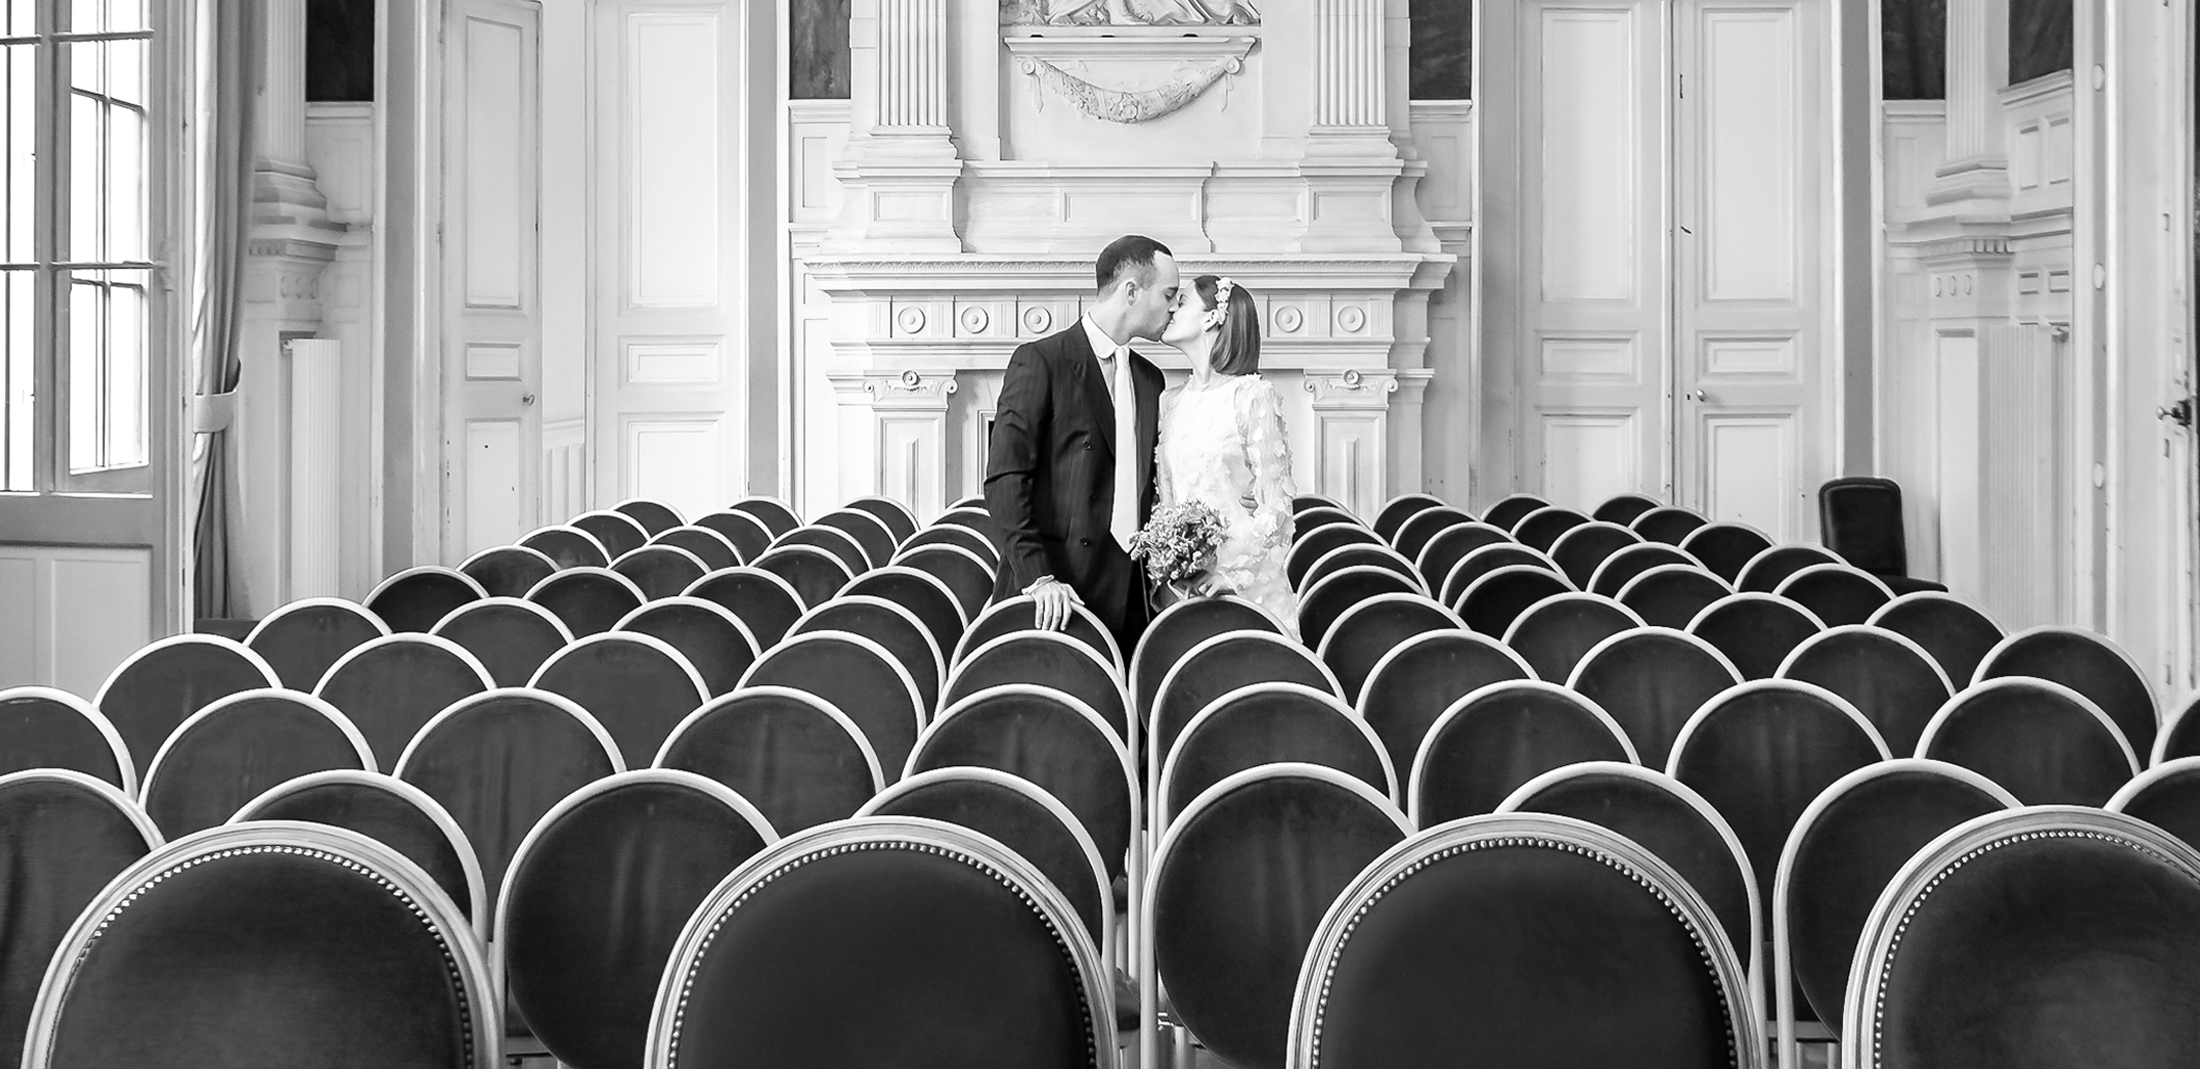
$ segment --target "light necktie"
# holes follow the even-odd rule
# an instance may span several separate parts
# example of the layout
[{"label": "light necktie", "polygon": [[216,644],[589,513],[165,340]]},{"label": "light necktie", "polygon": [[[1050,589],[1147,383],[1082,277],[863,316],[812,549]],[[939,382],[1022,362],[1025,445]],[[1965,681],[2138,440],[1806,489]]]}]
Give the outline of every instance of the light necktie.
[{"label": "light necktie", "polygon": [[1110,531],[1127,552],[1138,528],[1137,515],[1138,500],[1137,465],[1136,397],[1128,362],[1128,348],[1117,348],[1110,360],[1112,374],[1110,386],[1114,409],[1116,451]]}]

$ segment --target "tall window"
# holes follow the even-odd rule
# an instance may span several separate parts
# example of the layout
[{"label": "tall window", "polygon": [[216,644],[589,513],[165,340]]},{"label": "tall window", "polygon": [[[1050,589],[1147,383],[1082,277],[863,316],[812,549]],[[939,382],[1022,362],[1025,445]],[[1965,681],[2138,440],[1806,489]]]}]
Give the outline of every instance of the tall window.
[{"label": "tall window", "polygon": [[1472,4],[1461,0],[1413,0],[1410,6],[1410,98],[1416,100],[1462,100],[1471,97],[1472,21]]},{"label": "tall window", "polygon": [[2009,84],[2016,85],[2058,71],[2074,69],[2074,12],[2072,0],[2011,0],[2008,16],[2009,62]]},{"label": "tall window", "polygon": [[1881,0],[1883,98],[1889,100],[1939,100],[1945,98],[1946,35],[1946,0]]},{"label": "tall window", "polygon": [[0,124],[4,124],[5,219],[0,221],[0,364],[5,370],[4,439],[0,439],[0,487],[9,491],[147,489],[147,376],[150,282],[148,146],[152,32],[147,0],[0,0]]}]

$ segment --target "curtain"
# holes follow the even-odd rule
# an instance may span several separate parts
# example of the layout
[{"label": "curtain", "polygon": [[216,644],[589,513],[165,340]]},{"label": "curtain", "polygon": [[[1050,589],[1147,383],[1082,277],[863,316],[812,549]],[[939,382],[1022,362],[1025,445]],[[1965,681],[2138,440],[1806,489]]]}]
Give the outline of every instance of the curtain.
[{"label": "curtain", "polygon": [[191,476],[194,608],[197,619],[240,617],[246,609],[232,560],[234,530],[240,525],[238,469],[227,417],[241,374],[238,347],[247,233],[251,220],[258,95],[264,73],[262,0],[202,0],[201,15],[207,22],[199,41],[198,147],[200,152],[196,237],[199,270],[193,298],[191,351],[196,402]]},{"label": "curtain", "polygon": [[1945,99],[1946,37],[1946,0],[1882,0],[1882,64],[1883,98],[1889,100]]},{"label": "curtain", "polygon": [[2073,0],[2012,0],[2009,11],[2009,84],[2016,85],[2056,71],[2072,69],[2074,57]]}]

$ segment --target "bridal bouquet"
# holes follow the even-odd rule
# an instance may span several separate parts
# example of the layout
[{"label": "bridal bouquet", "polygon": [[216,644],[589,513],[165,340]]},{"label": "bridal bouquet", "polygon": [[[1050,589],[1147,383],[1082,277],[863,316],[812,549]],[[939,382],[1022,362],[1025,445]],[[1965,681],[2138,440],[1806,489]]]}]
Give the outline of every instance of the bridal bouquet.
[{"label": "bridal bouquet", "polygon": [[1142,563],[1150,577],[1176,587],[1212,568],[1223,537],[1222,520],[1214,509],[1202,502],[1190,501],[1156,509],[1145,526],[1132,537],[1129,554]]}]

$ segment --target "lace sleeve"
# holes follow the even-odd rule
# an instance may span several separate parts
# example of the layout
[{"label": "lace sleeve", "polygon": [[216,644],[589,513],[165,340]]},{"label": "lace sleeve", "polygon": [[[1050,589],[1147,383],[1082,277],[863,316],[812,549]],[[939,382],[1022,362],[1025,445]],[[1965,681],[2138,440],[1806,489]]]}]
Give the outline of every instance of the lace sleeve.
[{"label": "lace sleeve", "polygon": [[[1155,508],[1166,507],[1176,502],[1172,474],[1168,460],[1168,451],[1158,440],[1154,455]],[[1175,394],[1171,391],[1164,393],[1159,402],[1158,428],[1167,428],[1172,423]]]},{"label": "lace sleeve", "polygon": [[1273,385],[1264,379],[1255,379],[1238,394],[1239,425],[1251,478],[1255,530],[1264,541],[1287,546],[1292,524],[1292,502],[1296,492],[1293,479],[1291,456],[1279,398]]}]

